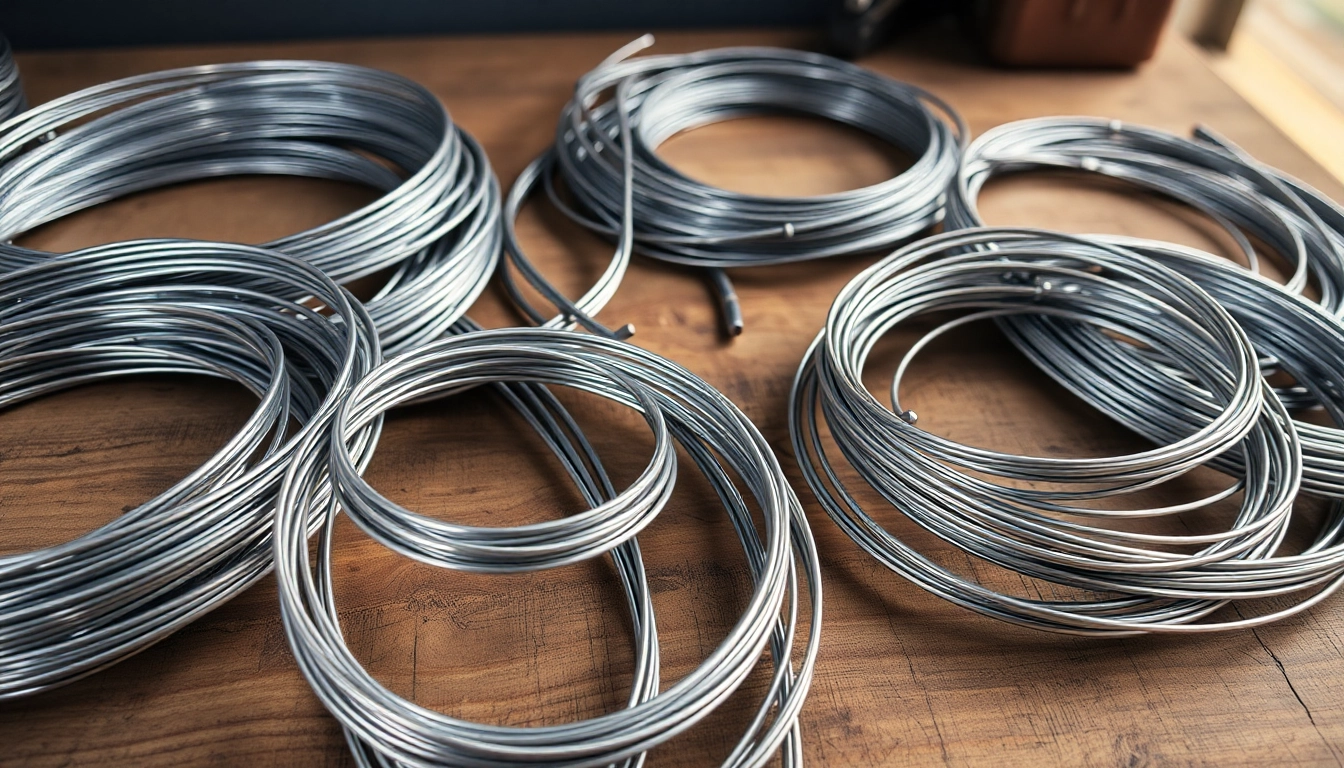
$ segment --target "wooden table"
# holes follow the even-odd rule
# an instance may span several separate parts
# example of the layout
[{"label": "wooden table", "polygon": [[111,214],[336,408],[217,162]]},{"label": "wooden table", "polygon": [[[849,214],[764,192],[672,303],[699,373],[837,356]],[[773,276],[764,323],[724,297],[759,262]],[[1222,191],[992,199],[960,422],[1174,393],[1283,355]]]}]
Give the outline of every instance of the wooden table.
[{"label": "wooden table", "polygon": [[[1344,600],[1254,632],[1100,642],[1031,632],[984,619],[930,596],[873,563],[823,515],[795,472],[787,441],[785,406],[791,375],[837,290],[872,259],[853,258],[734,275],[745,305],[747,333],[730,343],[721,338],[707,289],[695,273],[639,259],[603,318],[638,325],[637,343],[688,365],[737,402],[775,444],[811,515],[826,573],[824,647],[802,721],[807,757],[816,764],[1029,765],[1338,764],[1344,756]],[[632,670],[628,624],[613,570],[603,561],[525,576],[485,577],[443,572],[394,556],[346,523],[336,558],[342,619],[353,651],[382,682],[423,705],[485,722],[530,725],[588,717],[620,706]],[[0,763],[8,765],[348,765],[339,730],[300,677],[280,629],[273,581],[269,580],[134,659],[64,689],[0,707]],[[228,438],[253,405],[235,386],[206,381],[157,379],[87,387],[0,412],[0,552],[61,542],[108,520],[188,472]],[[342,42],[26,55],[19,58],[34,103],[114,77],[187,64],[272,57],[327,58],[385,68],[426,83],[483,144],[506,183],[551,139],[555,116],[576,78],[632,34]],[[982,70],[958,43],[936,37],[865,61],[873,69],[933,89],[962,111],[976,133],[1007,120],[1065,112],[1109,116],[1183,132],[1198,120],[1211,124],[1260,157],[1344,200],[1343,191],[1209,72],[1191,47],[1171,34],[1153,61],[1135,73],[1041,73]],[[582,507],[540,442],[486,394],[394,413],[368,477],[395,501],[450,519],[490,524],[536,520]],[[905,396],[927,429],[982,445],[1071,456],[1126,450],[1135,440],[1052,385],[989,330],[974,329],[934,346],[913,370]],[[368,192],[331,183],[278,179],[233,179],[155,191],[71,217],[26,238],[50,250],[153,234],[260,242],[325,220],[368,200]],[[666,680],[677,679],[704,657],[735,619],[746,592],[746,568],[729,527],[703,482],[686,472],[671,506],[642,538],[655,590]],[[806,120],[761,119],[716,126],[673,139],[664,150],[673,163],[709,181],[750,191],[816,193],[874,182],[901,161],[863,137]],[[983,202],[990,221],[1157,236],[1218,249],[1225,245],[1205,221],[1171,205],[1068,179],[1035,177],[994,184]],[[538,205],[523,218],[526,241],[563,287],[577,291],[603,269],[608,247]],[[647,457],[649,438],[634,415],[581,396],[569,398],[621,481],[631,479]],[[654,764],[704,765],[727,754],[749,706],[743,693],[705,722],[654,753]],[[687,50],[732,44],[813,45],[809,34],[736,32],[662,35],[658,51]],[[971,565],[888,510],[881,519],[947,563]],[[496,292],[472,311],[489,325],[517,322]],[[889,354],[874,365],[876,387]]]}]

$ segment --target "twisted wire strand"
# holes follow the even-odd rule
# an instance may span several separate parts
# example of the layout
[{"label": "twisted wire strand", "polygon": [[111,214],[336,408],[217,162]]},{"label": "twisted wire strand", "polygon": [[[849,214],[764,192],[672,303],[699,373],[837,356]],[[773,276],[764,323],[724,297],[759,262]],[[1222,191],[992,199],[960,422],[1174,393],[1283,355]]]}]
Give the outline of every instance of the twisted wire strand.
[{"label": "twisted wire strand", "polygon": [[391,269],[389,280],[367,304],[388,350],[397,351],[442,335],[484,289],[499,259],[500,191],[482,147],[453,123],[441,103],[424,87],[394,74],[351,65],[309,61],[259,61],[183,68],[131,77],[87,88],[30,109],[0,125],[0,237],[0,268],[16,269],[52,255],[12,245],[13,239],[44,223],[132,193],[186,181],[243,174],[279,174],[345,181],[381,190],[383,196],[360,209],[321,226],[275,240],[264,247],[307,259],[342,283]]},{"label": "twisted wire strand", "polygon": [[25,110],[27,105],[18,67],[13,57],[13,50],[8,40],[0,33],[0,124],[4,123],[6,119]]},{"label": "twisted wire strand", "polygon": [[[0,276],[0,407],[10,407],[72,386],[149,373],[193,374],[234,380],[258,397],[258,406],[237,434],[201,466],[163,492],[98,529],[63,544],[0,557],[0,699],[20,697],[62,685],[106,667],[145,648],[241,592],[270,570],[271,514],[287,465],[307,436],[324,436],[349,388],[382,358],[371,318],[347,292],[314,267],[295,258],[249,246],[152,239],[95,247]],[[350,445],[356,463],[366,462],[378,434],[376,422]],[[312,531],[320,516],[311,510],[298,524]],[[315,489],[317,498],[329,496],[329,487]]]},{"label": "twisted wire strand", "polygon": [[[1321,567],[1315,546],[1300,556],[1278,557],[1302,477],[1301,442],[1289,414],[1258,372],[1252,341],[1219,302],[1182,274],[1128,248],[1068,235],[1021,229],[976,229],[949,232],[905,247],[858,276],[840,293],[796,376],[791,396],[790,432],[803,474],[829,515],[856,543],[888,567],[936,595],[991,617],[1035,628],[1073,634],[1124,635],[1148,632],[1204,632],[1263,624],[1307,608],[1333,593],[1341,584],[1340,566]],[[898,386],[911,358],[940,333],[972,321],[1030,317],[1089,326],[1149,347],[1201,387],[1199,399],[1171,393],[1168,406],[1202,413],[1198,426],[1133,455],[1083,459],[1019,456],[959,444],[917,428],[917,415],[901,407]],[[1019,598],[943,568],[882,527],[852,494],[822,436],[823,422],[841,456],[867,486],[916,524],[972,556],[1077,594],[1061,597]],[[882,406],[860,377],[875,342],[901,322],[951,309],[962,313],[934,328],[907,352],[892,379],[892,407]],[[1232,485],[1205,498],[1160,508],[1099,508],[1086,502],[1125,496],[1182,476],[1198,466],[1240,469]],[[1208,534],[1165,535],[1110,528],[1103,521],[1167,516],[1217,504],[1241,496],[1227,527]],[[1229,621],[1204,620],[1229,601],[1294,594],[1298,602],[1276,612]],[[1129,381],[1078,377],[1064,386],[1090,388],[1085,400],[1123,403]]]},{"label": "twisted wire strand", "polygon": [[[573,97],[562,110],[553,145],[526,168],[513,185],[504,205],[505,253],[514,271],[560,313],[533,305],[508,269],[504,275],[516,305],[535,323],[555,327],[578,324],[600,335],[624,339],[633,329],[608,330],[593,318],[618,288],[633,251],[665,261],[707,269],[722,308],[725,327],[732,336],[742,330],[741,308],[724,269],[772,265],[855,253],[892,246],[941,222],[947,187],[954,178],[967,129],[951,106],[927,91],[821,54],[774,48],[728,48],[673,55],[627,57],[653,43],[647,35],[621,49],[578,81]],[[768,197],[739,193],[707,185],[676,170],[657,155],[658,146],[679,132],[734,118],[780,114],[818,116],[853,127],[916,156],[915,164],[897,176],[869,187],[813,197]],[[515,224],[520,208],[539,186],[567,217],[617,243],[612,262],[593,287],[576,301],[564,297],[531,262],[518,241]],[[562,180],[572,199],[561,196],[555,179]]]},{"label": "twisted wire strand", "polygon": [[[342,722],[356,759],[367,765],[579,765],[638,764],[644,752],[693,726],[742,684],[768,646],[773,666],[770,686],[745,734],[724,764],[760,766],[780,750],[787,766],[802,761],[797,716],[810,683],[819,639],[821,600],[817,554],[803,513],[765,439],[732,403],[685,369],[661,357],[620,342],[554,329],[501,329],[445,338],[393,359],[374,371],[346,401],[331,439],[311,435],[289,468],[275,525],[275,556],[286,635],[306,677],[329,710]],[[530,728],[490,726],[462,720],[408,703],[374,681],[348,651],[338,622],[331,580],[331,534],[336,516],[344,510],[371,536],[422,562],[455,569],[502,572],[551,567],[610,550],[619,557],[636,543],[635,535],[665,502],[677,469],[669,440],[679,443],[714,487],[740,538],[755,586],[745,614],[697,670],[660,692],[653,609],[642,579],[628,593],[636,640],[636,674],[628,708],[572,724]],[[384,410],[401,403],[445,396],[490,381],[564,386],[595,394],[641,411],[654,433],[656,447],[648,468],[633,485],[590,511],[556,521],[499,529],[473,528],[435,521],[391,503],[361,480],[351,447]],[[329,477],[335,488],[314,563],[306,544],[304,516]],[[804,620],[808,635],[799,659],[794,652]],[[764,531],[752,520],[750,502],[760,509]],[[807,617],[799,619],[802,588],[808,596]]]},{"label": "twisted wire strand", "polygon": [[[1344,209],[1307,184],[1258,161],[1225,138],[1205,127],[1197,127],[1190,139],[1153,128],[1097,118],[1079,117],[1051,117],[1018,121],[998,126],[981,135],[967,147],[948,208],[947,228],[985,226],[975,202],[985,183],[994,176],[1052,168],[1093,173],[1182,202],[1206,215],[1228,232],[1252,270],[1259,271],[1259,259],[1253,240],[1291,269],[1285,285],[1299,294],[1312,284],[1319,293],[1318,302],[1334,315],[1344,314]],[[1293,409],[1312,406],[1311,394],[1301,387],[1281,388],[1278,395]],[[1267,370],[1275,368],[1275,361],[1268,358],[1262,363]]]}]

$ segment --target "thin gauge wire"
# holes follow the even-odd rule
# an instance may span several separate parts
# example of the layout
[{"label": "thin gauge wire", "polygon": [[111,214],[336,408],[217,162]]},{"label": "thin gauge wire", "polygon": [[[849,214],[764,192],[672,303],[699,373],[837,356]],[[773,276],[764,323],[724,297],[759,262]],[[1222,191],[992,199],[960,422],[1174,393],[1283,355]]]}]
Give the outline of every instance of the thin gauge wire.
[{"label": "thin gauge wire", "polygon": [[[731,336],[742,330],[741,310],[724,269],[771,265],[843,255],[892,246],[931,227],[942,220],[946,190],[955,175],[967,129],[951,106],[929,92],[821,54],[774,48],[724,48],[693,53],[627,58],[653,42],[647,35],[622,48],[578,81],[573,97],[563,108],[552,147],[532,162],[516,180],[504,204],[505,252],[515,271],[560,313],[534,306],[510,272],[504,274],[515,303],[535,323],[552,327],[580,325],[597,334],[621,339],[633,332],[629,325],[612,332],[593,319],[618,288],[633,251],[661,260],[707,269]],[[866,188],[812,197],[765,197],[728,191],[685,176],[656,155],[658,146],[679,132],[734,118],[782,114],[817,116],[854,127],[915,156],[915,164],[897,176]],[[515,224],[520,208],[540,185],[564,215],[617,243],[611,263],[592,288],[576,301],[566,298],[533,265],[518,241]],[[561,196],[555,179],[560,178],[571,197]]]},{"label": "thin gauge wire", "polygon": [[14,59],[12,46],[4,36],[0,33],[0,131],[4,131],[3,124],[8,118],[25,110],[27,105],[18,67]]},{"label": "thin gauge wire", "polygon": [[15,269],[51,256],[13,245],[11,240],[47,222],[132,193],[186,181],[242,174],[276,174],[337,180],[371,187],[386,193],[377,200],[334,221],[272,242],[265,247],[306,259],[343,283],[390,269],[388,281],[368,303],[387,350],[397,351],[442,335],[483,290],[499,260],[500,191],[482,148],[453,122],[441,103],[426,88],[398,75],[351,65],[305,61],[259,61],[185,68],[131,77],[78,91],[27,111],[0,126],[0,241],[0,268]]},{"label": "thin gauge wire", "polygon": [[[1253,239],[1291,268],[1285,286],[1298,294],[1313,284],[1319,292],[1319,303],[1336,316],[1344,313],[1344,209],[1305,183],[1260,162],[1208,128],[1196,127],[1192,139],[1116,120],[1082,117],[1052,117],[1018,121],[995,127],[977,138],[966,150],[948,210],[948,228],[984,226],[975,201],[986,182],[997,175],[1052,168],[1068,169],[1097,174],[1177,200],[1205,214],[1229,233],[1251,269],[1258,272],[1259,262]],[[1310,393],[1299,386],[1278,391],[1290,409],[1312,406]],[[1268,358],[1263,365],[1271,371],[1275,362]]]},{"label": "thin gauge wire", "polygon": [[[949,232],[908,246],[861,274],[840,293],[798,373],[791,395],[790,432],[803,474],[830,516],[863,548],[891,569],[931,592],[982,614],[1021,625],[1070,634],[1123,635],[1147,632],[1203,632],[1260,625],[1308,608],[1332,594],[1342,583],[1339,569],[1317,568],[1310,553],[1300,560],[1273,557],[1287,531],[1302,472],[1300,439],[1286,410],[1259,374],[1251,341],[1218,302],[1183,275],[1131,250],[1076,237],[1032,230],[986,229]],[[1205,413],[1199,428],[1149,450],[1126,456],[1079,459],[1018,456],[959,444],[917,428],[915,415],[900,405],[899,383],[912,358],[936,336],[969,322],[1019,316],[1043,316],[1095,326],[1153,348],[1203,388],[1203,397],[1173,404]],[[822,438],[822,420],[845,461],[868,486],[912,521],[971,556],[1076,593],[1053,599],[1012,596],[941,567],[883,528],[849,492]],[[882,336],[909,319],[949,309],[965,313],[934,328],[907,352],[892,380],[892,407],[883,406],[863,385],[861,375],[869,353]],[[1101,509],[1086,503],[1148,489],[1215,462],[1241,467],[1235,483],[1205,498],[1158,508]],[[1240,494],[1238,509],[1226,528],[1207,534],[1165,535],[1120,530],[1093,522],[1169,516],[1235,499]],[[1203,621],[1231,600],[1293,595],[1299,602],[1272,613],[1231,621]],[[1092,381],[1098,399],[1127,384]]]},{"label": "thin gauge wire", "polygon": [[[815,547],[804,515],[765,439],[731,402],[682,367],[636,347],[598,337],[551,329],[501,329],[451,337],[408,352],[377,369],[346,402],[332,440],[310,437],[287,474],[274,539],[282,612],[289,641],[302,670],[326,706],[344,725],[353,751],[362,764],[491,766],[525,764],[595,766],[642,760],[642,753],[693,726],[740,686],[768,646],[774,664],[770,686],[750,724],[725,765],[760,766],[781,749],[784,765],[802,764],[797,717],[810,683],[818,646],[821,611],[820,577]],[[630,601],[636,633],[636,676],[628,708],[577,723],[521,729],[471,723],[405,702],[372,679],[348,650],[338,623],[331,578],[331,540],[335,517],[345,509],[374,537],[417,559],[443,567],[494,572],[550,567],[634,543],[634,535],[661,504],[676,472],[667,436],[679,443],[715,488],[741,540],[755,585],[743,617],[699,667],[666,690],[658,691],[655,622],[646,587]],[[472,529],[431,520],[389,502],[360,479],[354,454],[344,455],[383,410],[400,403],[447,395],[486,382],[501,381],[567,386],[602,396],[642,412],[653,430],[657,447],[648,470],[612,503],[559,521],[502,529]],[[305,541],[304,515],[330,475],[336,486],[314,564]],[[807,617],[800,620],[799,568],[809,600]],[[794,659],[802,621],[808,634],[801,658]],[[765,532],[753,521],[747,497],[759,507]]]},{"label": "thin gauge wire", "polygon": [[[201,466],[163,492],[98,529],[63,544],[0,557],[0,699],[31,695],[89,675],[145,648],[238,594],[267,573],[271,562],[271,517],[281,480],[296,448],[310,435],[324,439],[344,395],[381,357],[372,321],[362,307],[317,268],[290,256],[241,245],[154,240],[95,247],[0,276],[0,407],[10,407],[72,386],[149,373],[193,374],[234,380],[258,397],[258,406],[237,434]],[[365,462],[378,435],[376,422],[352,443],[354,461]],[[317,509],[298,524],[313,529],[321,514]]]}]

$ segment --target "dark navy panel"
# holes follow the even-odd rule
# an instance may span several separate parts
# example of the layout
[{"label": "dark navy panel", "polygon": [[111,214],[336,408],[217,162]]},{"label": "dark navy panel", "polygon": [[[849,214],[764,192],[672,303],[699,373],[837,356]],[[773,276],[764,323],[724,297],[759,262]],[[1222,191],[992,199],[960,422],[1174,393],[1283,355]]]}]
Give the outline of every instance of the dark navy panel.
[{"label": "dark navy panel", "polygon": [[0,0],[0,29],[20,49],[84,47],[422,34],[618,29],[636,30],[703,27],[820,25],[829,3],[823,0],[483,0]]}]

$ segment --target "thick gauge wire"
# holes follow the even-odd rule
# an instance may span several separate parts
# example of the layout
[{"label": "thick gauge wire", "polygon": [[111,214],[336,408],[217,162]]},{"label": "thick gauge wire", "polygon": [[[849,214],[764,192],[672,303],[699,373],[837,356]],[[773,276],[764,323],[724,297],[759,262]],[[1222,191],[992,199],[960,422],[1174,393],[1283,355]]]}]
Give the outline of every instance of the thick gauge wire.
[{"label": "thick gauge wire", "polygon": [[[1250,340],[1219,302],[1183,275],[1129,249],[1066,235],[1030,230],[980,229],[949,232],[908,246],[858,276],[837,297],[826,323],[801,365],[791,396],[791,435],[802,472],[825,509],[849,536],[886,566],[936,595],[991,617],[1022,625],[1070,634],[1121,635],[1148,632],[1204,632],[1262,624],[1312,606],[1339,588],[1339,572],[1274,558],[1287,530],[1302,471],[1300,440],[1286,410],[1259,374]],[[1081,459],[1019,456],[963,445],[918,429],[915,415],[900,405],[899,382],[914,354],[941,333],[969,322],[1019,316],[1042,316],[1091,325],[1150,347],[1202,387],[1201,398],[1182,399],[1178,405],[1205,414],[1199,427],[1154,448],[1126,456]],[[969,555],[1074,593],[1050,598],[1016,597],[942,567],[884,529],[848,489],[822,437],[822,421],[837,449],[866,485],[916,524]],[[964,313],[932,330],[907,352],[892,380],[892,407],[884,406],[862,383],[863,368],[876,341],[903,321],[948,310]],[[1205,498],[1157,508],[1100,508],[1086,503],[1158,486],[1203,465],[1240,467],[1235,483]],[[1239,497],[1235,518],[1215,533],[1174,535],[1134,532],[1094,523],[1174,515]],[[1204,621],[1229,601],[1294,594],[1300,600],[1284,610],[1231,621]],[[1098,400],[1124,383],[1088,380]]]},{"label": "thick gauge wire", "polygon": [[[1191,138],[1117,120],[1083,117],[1049,117],[1006,123],[984,133],[968,146],[948,208],[947,228],[984,226],[976,202],[981,189],[994,176],[1045,169],[1067,169],[1099,175],[1182,202],[1208,216],[1229,233],[1252,270],[1258,270],[1259,260],[1253,242],[1258,242],[1290,269],[1286,284],[1289,290],[1300,293],[1312,284],[1319,293],[1318,301],[1333,314],[1344,314],[1344,210],[1311,186],[1260,162],[1208,128],[1198,127]],[[1297,386],[1278,392],[1291,409],[1311,405],[1310,393]],[[1265,360],[1266,368],[1273,368],[1273,360]]]},{"label": "thick gauge wire", "polygon": [[[857,253],[893,246],[937,224],[942,219],[946,191],[956,172],[967,128],[950,105],[927,91],[821,54],[774,48],[724,48],[685,54],[626,57],[653,42],[646,36],[623,48],[580,79],[558,122],[554,144],[521,172],[504,205],[505,252],[515,272],[560,313],[533,305],[512,273],[504,273],[515,301],[532,322],[554,326],[577,324],[602,335],[622,338],[631,332],[627,326],[612,333],[593,318],[614,294],[634,251],[661,260],[707,269],[730,335],[742,330],[741,310],[724,269],[771,265]],[[914,165],[895,177],[865,188],[812,197],[769,197],[739,193],[707,185],[676,170],[657,155],[658,145],[680,132],[739,117],[781,114],[816,116],[851,126],[915,156]],[[611,264],[590,290],[577,301],[564,297],[529,260],[514,230],[519,210],[539,186],[566,216],[618,244]],[[561,195],[558,178],[569,194]]]},{"label": "thick gauge wire", "polygon": [[[442,335],[482,291],[499,259],[500,192],[482,147],[452,122],[443,105],[427,89],[399,75],[351,65],[308,61],[259,61],[184,68],[135,76],[84,89],[33,108],[7,123],[0,139],[0,240],[9,241],[45,223],[131,193],[186,181],[242,174],[276,174],[329,179],[369,186],[384,193],[379,199],[334,221],[272,242],[265,247],[306,259],[343,283],[390,269],[388,281],[368,303],[386,348],[394,352]],[[0,245],[0,267],[14,269],[51,256],[11,244]]]},{"label": "thick gauge wire", "polygon": [[[1021,316],[1000,321],[1008,337],[1038,366],[1115,419],[1148,438],[1166,442],[1199,429],[1211,411],[1206,406],[1192,409],[1186,403],[1207,401],[1207,394],[1148,350],[1141,350],[1122,340],[1061,319]],[[1114,244],[1158,261],[1195,281],[1229,310],[1261,355],[1275,360],[1337,424],[1344,423],[1344,322],[1324,308],[1230,262],[1189,247],[1143,239],[1094,235],[1095,240]],[[1327,497],[1344,500],[1344,430],[1300,420],[1296,424],[1302,443],[1304,467],[1303,490]],[[1092,395],[1097,388],[1109,392],[1103,399]]]},{"label": "thick gauge wire", "polygon": [[0,33],[0,133],[4,130],[2,126],[7,119],[25,110],[27,105],[18,67],[14,59],[12,46],[4,36]]},{"label": "thick gauge wire", "polygon": [[[325,434],[350,387],[382,358],[371,319],[358,302],[318,269],[296,258],[248,246],[155,239],[90,248],[0,276],[0,406],[9,407],[70,387],[132,375],[163,373],[203,375],[234,380],[258,397],[259,405],[237,433],[215,455],[170,488],[97,529],[65,543],[0,558],[0,699],[24,696],[71,682],[138,652],[233,597],[268,573],[271,561],[271,515],[284,472],[305,437]],[[370,454],[379,429],[375,423],[351,444],[352,460],[362,464]],[[299,524],[312,530],[321,515],[318,508]]]},{"label": "thick gauge wire", "polygon": [[[643,753],[697,723],[743,683],[768,647],[773,664],[770,687],[726,765],[761,765],[781,749],[786,766],[802,762],[797,716],[809,686],[819,640],[821,593],[815,546],[801,508],[763,436],[731,402],[688,371],[663,358],[622,342],[555,329],[501,329],[450,337],[407,352],[375,370],[346,401],[331,441],[312,435],[289,468],[276,521],[275,550],[282,611],[288,639],[304,673],[325,705],[343,724],[353,751],[362,764],[483,766],[533,764],[593,766],[641,761]],[[651,601],[642,580],[629,596],[636,637],[636,677],[628,708],[577,723],[529,728],[479,725],[417,706],[393,694],[370,677],[346,647],[337,616],[331,577],[331,543],[334,520],[344,510],[372,537],[419,561],[454,569],[501,572],[547,568],[610,551],[619,554],[665,502],[677,471],[672,441],[684,449],[717,492],[745,550],[755,588],[743,616],[698,668],[665,690],[659,690],[657,645]],[[400,403],[440,397],[491,381],[568,387],[595,394],[641,411],[654,433],[656,447],[648,468],[632,486],[588,511],[559,520],[501,529],[470,528],[425,517],[386,500],[359,477],[357,455],[349,450],[384,410]],[[314,563],[305,540],[305,514],[330,476],[335,488]],[[807,636],[800,658],[795,650],[805,623]],[[753,522],[750,501],[759,509],[762,525]],[[807,615],[799,617],[804,589],[808,598]]]}]

